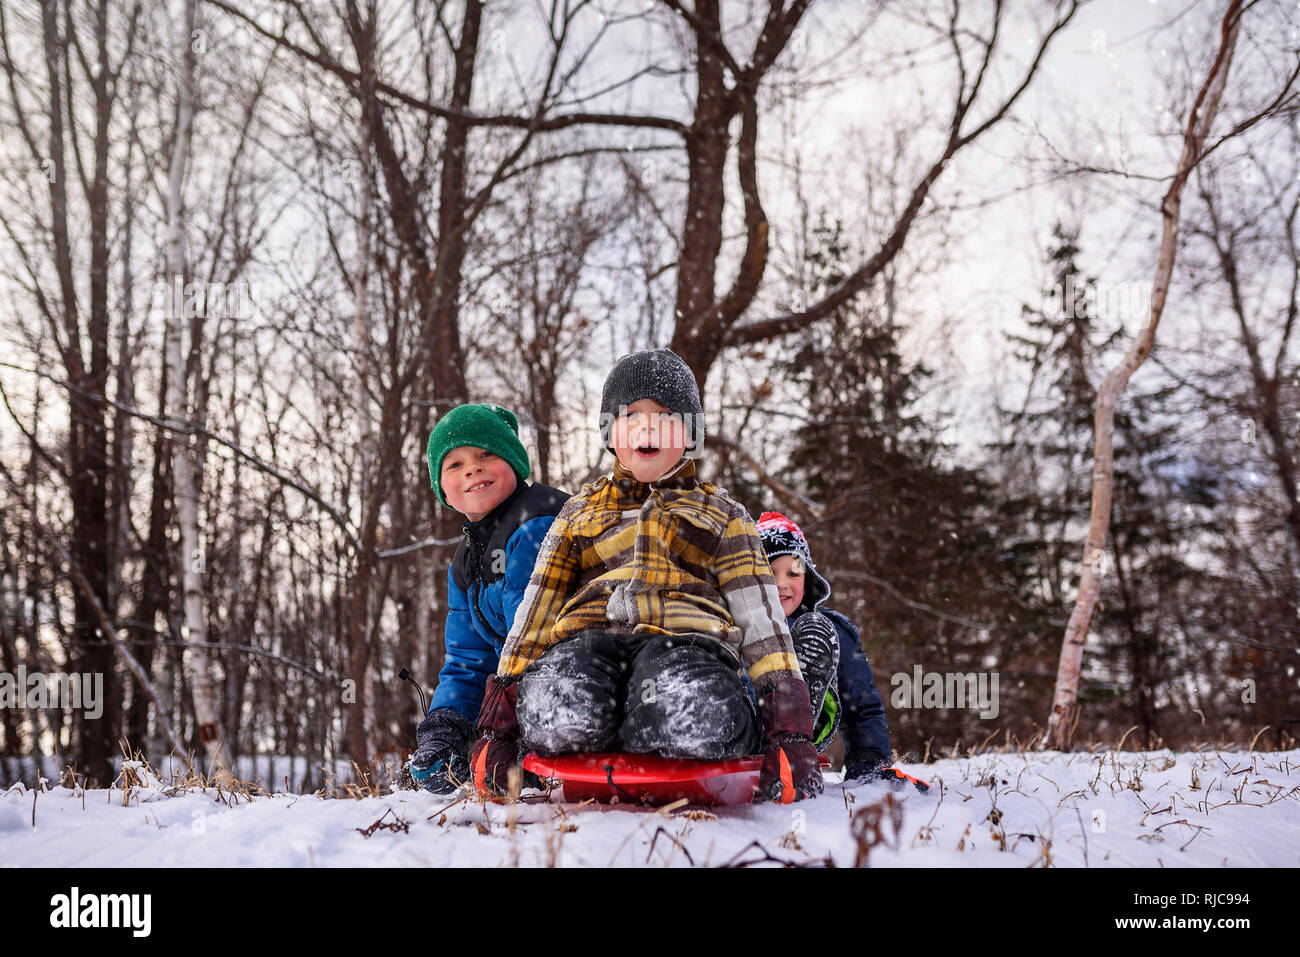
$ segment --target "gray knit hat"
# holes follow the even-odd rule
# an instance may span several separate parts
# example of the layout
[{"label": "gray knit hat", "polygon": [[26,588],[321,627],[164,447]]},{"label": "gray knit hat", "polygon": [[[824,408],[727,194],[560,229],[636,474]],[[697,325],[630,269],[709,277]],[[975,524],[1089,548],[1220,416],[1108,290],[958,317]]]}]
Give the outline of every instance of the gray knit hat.
[{"label": "gray knit hat", "polygon": [[620,358],[606,380],[602,394],[600,422],[601,436],[607,448],[612,451],[611,434],[613,422],[623,408],[641,399],[650,399],[683,416],[686,426],[686,453],[699,452],[705,437],[705,420],[695,376],[682,358],[668,348],[627,354]]}]

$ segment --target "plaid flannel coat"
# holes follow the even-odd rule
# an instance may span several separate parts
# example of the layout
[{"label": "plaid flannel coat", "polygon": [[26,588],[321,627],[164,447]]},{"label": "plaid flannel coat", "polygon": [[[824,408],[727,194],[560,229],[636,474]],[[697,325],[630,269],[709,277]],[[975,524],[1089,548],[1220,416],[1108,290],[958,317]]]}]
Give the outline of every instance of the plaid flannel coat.
[{"label": "plaid flannel coat", "polygon": [[553,645],[588,629],[656,634],[702,634],[715,637],[735,655],[758,688],[787,675],[801,677],[777,589],[754,522],[745,509],[716,486],[696,480],[694,459],[687,458],[656,483],[640,483],[621,465],[568,500],[543,541],[500,659],[498,675],[515,677]]}]

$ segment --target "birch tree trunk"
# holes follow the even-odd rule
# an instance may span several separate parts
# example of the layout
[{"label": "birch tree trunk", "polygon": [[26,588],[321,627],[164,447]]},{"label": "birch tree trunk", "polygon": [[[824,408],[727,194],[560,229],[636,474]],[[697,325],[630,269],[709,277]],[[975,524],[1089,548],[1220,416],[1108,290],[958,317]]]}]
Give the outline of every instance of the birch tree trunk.
[{"label": "birch tree trunk", "polygon": [[[371,187],[373,173],[370,160],[371,142],[366,121],[363,117],[359,125],[358,159],[359,163],[356,264],[354,268],[355,336],[358,376],[356,391],[359,454],[361,462],[361,489],[363,502],[371,501],[372,472],[377,452],[369,398],[372,386],[370,313],[368,308],[371,246]],[[354,735],[354,761],[363,762],[373,753],[373,735],[376,727],[373,691],[373,658],[368,643],[365,648],[354,650],[353,679],[358,682],[356,700],[351,706],[360,709],[360,727]],[[363,609],[366,621],[371,617],[367,606]],[[368,590],[363,599],[369,604]]]},{"label": "birch tree trunk", "polygon": [[1166,299],[1176,256],[1182,188],[1198,162],[1224,90],[1239,29],[1242,0],[1231,0],[1224,16],[1218,53],[1191,109],[1184,136],[1182,153],[1172,182],[1162,201],[1162,236],[1154,279],[1148,324],[1118,366],[1108,375],[1098,390],[1094,422],[1095,432],[1093,484],[1089,533],[1084,548],[1080,590],[1066,630],[1060,654],[1054,698],[1042,747],[1068,751],[1078,717],[1078,687],[1083,651],[1099,598],[1103,558],[1109,527],[1113,488],[1113,429],[1115,404],[1133,375],[1152,349]]},{"label": "birch tree trunk", "polygon": [[[204,643],[207,633],[203,605],[203,557],[198,528],[198,481],[188,434],[176,433],[171,442],[175,504],[181,542],[180,568],[183,594],[182,655],[188,677],[201,740],[209,760],[209,772],[230,773],[229,763],[222,749],[222,737]],[[167,272],[170,282],[167,298],[166,360],[168,383],[167,406],[171,418],[182,422],[190,419],[187,407],[187,380],[182,348],[185,332],[185,264],[183,242],[183,202],[185,171],[192,138],[194,103],[196,20],[197,0],[185,0],[182,35],[178,37],[181,69],[178,81],[178,104],[175,137],[170,164],[167,209]]]}]

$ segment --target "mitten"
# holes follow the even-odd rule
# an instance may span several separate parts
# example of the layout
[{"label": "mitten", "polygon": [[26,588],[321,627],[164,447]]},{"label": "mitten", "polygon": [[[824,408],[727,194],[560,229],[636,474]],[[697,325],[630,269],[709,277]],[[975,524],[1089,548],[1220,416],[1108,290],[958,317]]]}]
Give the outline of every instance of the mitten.
[{"label": "mitten", "polygon": [[890,766],[878,768],[874,775],[898,788],[903,788],[909,781],[920,793],[926,793],[931,788],[926,782]]},{"label": "mitten", "polygon": [[517,678],[494,675],[488,678],[485,695],[476,726],[483,735],[473,748],[470,759],[470,768],[474,786],[480,795],[505,793],[508,787],[510,769],[518,766],[519,730],[516,708]]},{"label": "mitten", "polygon": [[864,781],[871,777],[883,766],[889,765],[888,757],[875,750],[860,749],[849,752],[846,756],[844,763],[844,781],[855,780],[860,780]]},{"label": "mitten", "polygon": [[412,778],[417,784],[434,793],[449,793],[468,780],[467,750],[472,731],[469,721],[452,708],[439,708],[428,713],[417,728],[417,747],[411,758],[410,769]]},{"label": "mitten", "polygon": [[759,694],[759,704],[763,713],[766,746],[757,791],[753,799],[755,803],[766,802],[790,803],[822,793],[823,782],[817,753],[811,741],[812,724],[807,685],[799,678],[785,677],[766,686]]},{"label": "mitten", "polygon": [[898,770],[888,764],[888,759],[873,751],[859,750],[850,753],[845,760],[845,782],[853,780],[864,782],[883,780],[898,787],[903,787],[908,781],[922,793],[928,792],[929,786],[926,782]]}]

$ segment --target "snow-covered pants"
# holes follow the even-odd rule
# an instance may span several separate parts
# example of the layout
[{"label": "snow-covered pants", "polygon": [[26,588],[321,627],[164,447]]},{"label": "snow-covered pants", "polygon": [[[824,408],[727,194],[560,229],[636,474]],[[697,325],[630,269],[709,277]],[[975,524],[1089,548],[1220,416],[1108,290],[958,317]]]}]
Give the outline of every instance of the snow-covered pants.
[{"label": "snow-covered pants", "polygon": [[702,635],[669,636],[587,631],[552,647],[524,671],[519,681],[517,711],[523,748],[546,755],[614,751],[706,760],[721,760],[756,753],[761,747],[761,724],[734,658],[713,638]]}]

